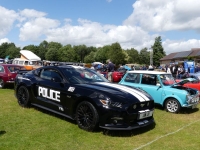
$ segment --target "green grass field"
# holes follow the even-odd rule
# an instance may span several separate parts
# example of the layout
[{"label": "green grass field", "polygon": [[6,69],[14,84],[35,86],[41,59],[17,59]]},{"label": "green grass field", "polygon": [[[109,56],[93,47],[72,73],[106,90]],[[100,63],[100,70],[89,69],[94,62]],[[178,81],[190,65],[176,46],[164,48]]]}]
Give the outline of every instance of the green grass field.
[{"label": "green grass field", "polygon": [[155,127],[144,128],[130,131],[114,131],[100,130],[96,132],[87,132],[79,129],[75,122],[51,113],[35,108],[26,109],[19,106],[15,97],[13,89],[0,89],[0,104],[1,108],[0,117],[0,150],[135,150],[133,149],[150,150],[196,150],[200,150],[200,113],[199,108],[194,110],[188,109],[184,110],[179,114],[168,113],[160,108],[155,108],[154,116],[156,123]]}]

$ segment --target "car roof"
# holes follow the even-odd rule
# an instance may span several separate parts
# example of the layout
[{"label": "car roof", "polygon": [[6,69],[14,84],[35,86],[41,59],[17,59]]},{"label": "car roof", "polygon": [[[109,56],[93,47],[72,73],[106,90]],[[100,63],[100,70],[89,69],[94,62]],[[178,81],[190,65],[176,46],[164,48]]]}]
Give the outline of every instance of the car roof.
[{"label": "car roof", "polygon": [[147,74],[171,74],[169,73],[159,71],[155,71],[141,70],[132,70],[130,71],[126,71],[129,73],[134,73]]}]

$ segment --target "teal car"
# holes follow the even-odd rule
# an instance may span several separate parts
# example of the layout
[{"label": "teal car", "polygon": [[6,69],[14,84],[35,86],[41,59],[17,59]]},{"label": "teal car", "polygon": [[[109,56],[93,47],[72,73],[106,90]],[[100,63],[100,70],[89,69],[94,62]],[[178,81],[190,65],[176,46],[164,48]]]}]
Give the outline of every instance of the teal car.
[{"label": "teal car", "polygon": [[137,87],[143,90],[152,96],[154,100],[155,104],[159,104],[163,106],[168,112],[177,113],[184,107],[191,108],[196,108],[199,102],[199,91],[195,89],[191,88],[185,87],[183,85],[195,79],[190,78],[186,79],[185,79],[180,82],[176,83],[173,77],[170,73],[154,71],[143,71],[139,70],[137,71],[128,71],[124,76],[119,83],[120,84],[126,85],[128,86]]}]

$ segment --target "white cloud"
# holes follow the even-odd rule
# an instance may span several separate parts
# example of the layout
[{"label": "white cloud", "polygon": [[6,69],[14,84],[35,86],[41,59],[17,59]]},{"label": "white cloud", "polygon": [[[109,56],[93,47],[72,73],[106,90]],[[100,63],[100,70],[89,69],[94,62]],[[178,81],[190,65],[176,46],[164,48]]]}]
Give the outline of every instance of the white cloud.
[{"label": "white cloud", "polygon": [[166,50],[167,54],[175,52],[187,51],[192,49],[193,48],[200,48],[200,40],[195,39],[191,39],[186,41],[173,41],[169,39],[167,39],[167,40],[163,42],[163,46],[167,51]]},{"label": "white cloud", "polygon": [[15,11],[6,9],[6,8],[0,6],[0,19],[1,17],[0,22],[0,38],[5,36],[12,28],[14,21],[17,19],[18,15]]},{"label": "white cloud", "polygon": [[200,5],[200,1],[198,0],[163,0],[137,0],[133,5],[134,10],[132,14],[124,21],[124,25],[129,25],[133,26],[138,25],[145,30],[150,31],[159,31],[180,30],[190,30],[188,29],[200,30],[200,26],[198,26],[200,19],[200,15],[199,17],[200,11],[199,7]]},{"label": "white cloud", "polygon": [[[20,10],[17,14],[15,11],[6,9],[0,6],[0,17],[4,19],[0,19],[0,38],[3,38],[11,30],[16,20],[16,25],[20,31],[19,38],[21,41],[38,42],[38,43],[44,40],[59,42],[64,45],[69,44],[75,45],[84,44],[88,46],[102,46],[114,43],[115,42],[119,42],[123,49],[133,48],[140,50],[145,47],[150,48],[150,46],[154,44],[155,38],[159,36],[169,38],[162,42],[164,49],[167,54],[177,51],[189,50],[192,48],[200,47],[200,42],[198,39],[184,40],[172,40],[164,34],[168,31],[179,30],[194,30],[199,32],[200,28],[199,24],[200,20],[200,10],[198,7],[200,4],[199,0],[159,0],[137,0],[133,5],[133,12],[127,18],[122,25],[103,24],[80,18],[77,21],[79,25],[72,25],[72,18],[67,18],[61,21],[49,18],[46,17],[47,13],[31,9]],[[107,0],[107,2],[111,2],[113,0]],[[161,31],[163,35],[159,35]],[[65,25],[62,25],[63,21]],[[18,45],[20,44],[16,43],[14,44]]]},{"label": "white cloud", "polygon": [[56,20],[46,18],[42,17],[40,17],[33,19],[29,20],[23,24],[23,25],[20,29],[20,34],[19,36],[20,40],[24,41],[31,40],[35,41],[40,40],[40,36],[45,35],[45,34],[49,29],[58,27],[59,26],[59,22]]},{"label": "white cloud", "polygon": [[8,42],[6,43],[10,43],[9,39],[5,38],[1,39],[0,40],[0,44]]}]

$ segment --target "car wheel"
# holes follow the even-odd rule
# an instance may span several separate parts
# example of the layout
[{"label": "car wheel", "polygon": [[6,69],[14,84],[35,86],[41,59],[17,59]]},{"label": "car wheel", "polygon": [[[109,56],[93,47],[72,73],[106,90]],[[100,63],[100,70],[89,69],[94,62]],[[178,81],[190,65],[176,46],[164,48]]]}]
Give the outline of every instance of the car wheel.
[{"label": "car wheel", "polygon": [[81,102],[77,107],[76,112],[76,121],[79,127],[80,128],[87,131],[93,131],[97,128],[99,121],[99,117],[98,113],[96,109],[90,102],[85,101]]},{"label": "car wheel", "polygon": [[4,85],[4,80],[0,78],[0,89],[4,88],[5,84]]},{"label": "car wheel", "polygon": [[28,90],[25,86],[23,86],[19,87],[19,89],[17,91],[17,97],[19,105],[23,107],[30,107],[30,98]]},{"label": "car wheel", "polygon": [[175,99],[168,99],[165,104],[165,107],[166,111],[173,113],[178,113],[179,112],[181,107],[180,108],[180,103]]}]

